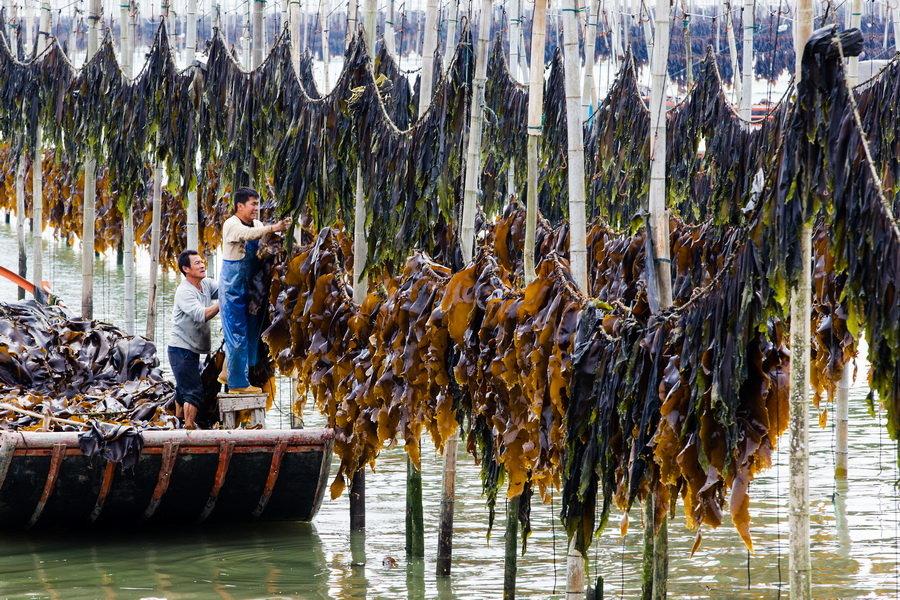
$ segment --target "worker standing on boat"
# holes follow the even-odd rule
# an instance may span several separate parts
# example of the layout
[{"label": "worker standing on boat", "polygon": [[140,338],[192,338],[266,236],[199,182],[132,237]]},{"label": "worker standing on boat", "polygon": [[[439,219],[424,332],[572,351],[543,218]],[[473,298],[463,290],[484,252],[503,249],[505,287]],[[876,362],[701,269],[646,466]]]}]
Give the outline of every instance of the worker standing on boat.
[{"label": "worker standing on boat", "polygon": [[176,381],[176,416],[183,417],[185,428],[192,429],[196,427],[196,419],[202,403],[202,390],[200,366],[200,354],[210,354],[211,348],[209,321],[219,313],[219,304],[217,300],[218,286],[216,281],[206,277],[206,268],[204,260],[196,250],[189,249],[181,252],[178,258],[178,267],[185,279],[179,284],[174,297],[173,320],[168,349],[169,363]]},{"label": "worker standing on boat", "polygon": [[220,276],[223,330],[226,350],[227,382],[230,393],[261,393],[261,388],[250,386],[248,376],[250,367],[256,364],[258,343],[261,335],[261,320],[259,316],[250,314],[248,308],[250,281],[260,267],[257,255],[260,238],[271,232],[284,231],[292,222],[289,217],[271,225],[265,225],[257,220],[259,209],[259,193],[250,188],[240,187],[234,194],[234,214],[225,221],[222,234],[223,250],[223,264]]}]

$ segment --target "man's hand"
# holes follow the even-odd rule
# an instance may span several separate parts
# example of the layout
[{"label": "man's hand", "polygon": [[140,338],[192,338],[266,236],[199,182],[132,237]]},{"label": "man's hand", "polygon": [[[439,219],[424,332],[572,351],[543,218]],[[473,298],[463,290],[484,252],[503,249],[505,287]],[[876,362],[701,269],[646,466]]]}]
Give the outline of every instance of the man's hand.
[{"label": "man's hand", "polygon": [[204,313],[204,317],[205,321],[209,321],[218,314],[220,309],[218,301],[214,301],[209,307],[205,308]]},{"label": "man's hand", "polygon": [[288,217],[279,221],[273,225],[273,231],[278,232],[286,230],[292,223],[292,219]]}]

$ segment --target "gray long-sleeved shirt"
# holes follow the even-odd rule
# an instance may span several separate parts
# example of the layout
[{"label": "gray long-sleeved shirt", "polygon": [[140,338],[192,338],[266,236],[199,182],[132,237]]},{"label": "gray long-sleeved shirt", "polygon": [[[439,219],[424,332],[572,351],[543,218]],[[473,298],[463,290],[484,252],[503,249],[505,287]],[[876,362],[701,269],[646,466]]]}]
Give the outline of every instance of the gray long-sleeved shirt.
[{"label": "gray long-sleeved shirt", "polygon": [[207,354],[211,351],[210,326],[205,319],[205,309],[212,305],[214,293],[218,291],[218,284],[214,279],[204,278],[201,282],[200,291],[186,279],[181,282],[175,292],[173,311],[173,324],[169,341],[170,346],[186,349],[201,354]]}]

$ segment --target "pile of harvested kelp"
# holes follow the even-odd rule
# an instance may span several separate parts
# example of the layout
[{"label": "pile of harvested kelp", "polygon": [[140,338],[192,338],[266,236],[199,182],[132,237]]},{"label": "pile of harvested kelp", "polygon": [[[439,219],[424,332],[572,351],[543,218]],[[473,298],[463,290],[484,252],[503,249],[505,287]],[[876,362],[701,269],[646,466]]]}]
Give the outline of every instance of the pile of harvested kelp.
[{"label": "pile of harvested kelp", "polygon": [[[71,318],[61,307],[41,306],[33,302],[10,304],[0,303],[0,397],[4,402],[29,411],[75,421],[85,421],[89,419],[159,428],[177,427],[178,423],[174,416],[174,386],[162,378],[154,344],[141,337],[132,337],[106,323]],[[29,429],[42,427],[41,419],[10,411],[0,411],[0,426]]]}]

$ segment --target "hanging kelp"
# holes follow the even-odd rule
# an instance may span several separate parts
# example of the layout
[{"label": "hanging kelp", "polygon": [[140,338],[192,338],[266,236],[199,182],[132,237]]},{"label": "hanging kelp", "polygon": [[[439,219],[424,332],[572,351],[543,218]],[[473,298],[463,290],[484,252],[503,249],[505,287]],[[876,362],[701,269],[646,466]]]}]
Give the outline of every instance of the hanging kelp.
[{"label": "hanging kelp", "polygon": [[519,83],[511,76],[504,50],[503,37],[498,35],[489,55],[485,88],[485,116],[482,147],[485,158],[481,181],[481,205],[486,214],[493,215],[500,213],[508,196],[507,183],[507,172],[513,159],[519,167],[517,174],[517,189],[524,190],[527,172],[525,168],[526,160],[528,94],[527,87]]},{"label": "hanging kelp", "polygon": [[[400,132],[387,113],[377,84],[368,70],[368,78],[350,102],[358,146],[375,150],[358,156],[367,203],[368,240],[367,267],[386,266],[394,270],[417,248],[432,253],[446,263],[453,262],[455,230],[452,226],[455,206],[462,195],[459,186],[462,160],[461,148],[466,126],[466,110],[473,71],[473,56],[470,45],[459,44],[448,74],[438,84],[430,107],[410,129]],[[468,31],[464,29],[463,38],[468,39]]]},{"label": "hanging kelp", "polygon": [[300,84],[310,98],[317,99],[322,97],[316,86],[313,69],[314,60],[308,49],[303,52],[300,58],[297,76]]},{"label": "hanging kelp", "polygon": [[379,87],[387,114],[399,130],[406,130],[417,118],[417,106],[413,105],[412,90],[408,80],[402,72],[391,54],[382,42],[375,58],[374,69],[376,80],[381,76],[386,77],[390,85],[380,84]]},{"label": "hanging kelp", "polygon": [[567,135],[566,125],[565,100],[564,65],[561,51],[558,47],[551,62],[550,73],[545,86],[543,114],[543,130],[539,160],[539,188],[538,207],[542,215],[553,224],[557,224],[568,215],[568,185],[566,161]]}]

